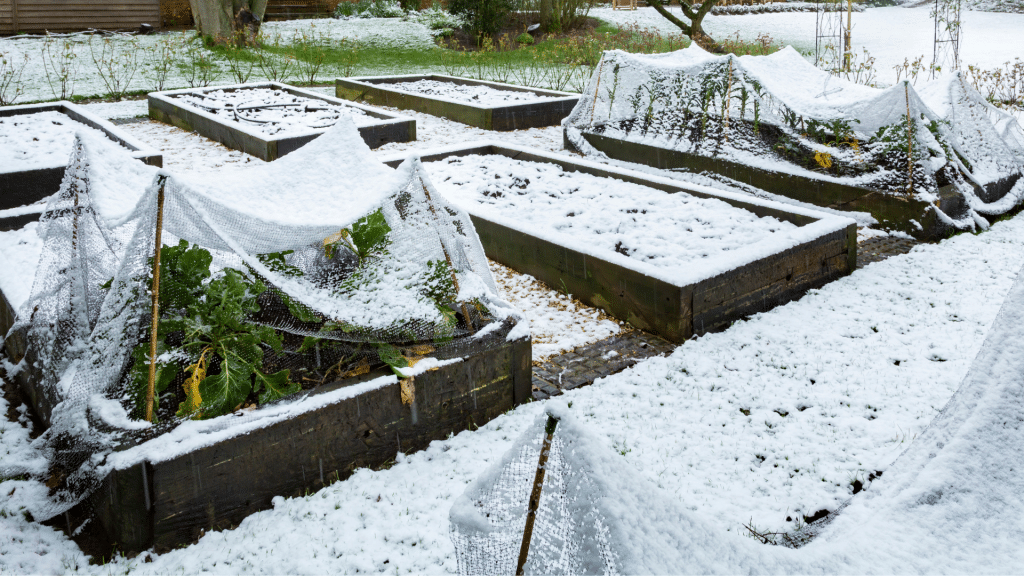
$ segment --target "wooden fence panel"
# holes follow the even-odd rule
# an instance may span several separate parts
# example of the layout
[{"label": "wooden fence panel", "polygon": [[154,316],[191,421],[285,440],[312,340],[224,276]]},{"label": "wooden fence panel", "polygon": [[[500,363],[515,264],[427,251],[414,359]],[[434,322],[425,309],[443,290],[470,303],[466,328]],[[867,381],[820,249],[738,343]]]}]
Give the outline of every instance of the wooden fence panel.
[{"label": "wooden fence panel", "polygon": [[143,22],[157,27],[161,26],[160,0],[0,0],[0,34],[56,32],[67,32],[93,28],[110,30],[138,28]]}]

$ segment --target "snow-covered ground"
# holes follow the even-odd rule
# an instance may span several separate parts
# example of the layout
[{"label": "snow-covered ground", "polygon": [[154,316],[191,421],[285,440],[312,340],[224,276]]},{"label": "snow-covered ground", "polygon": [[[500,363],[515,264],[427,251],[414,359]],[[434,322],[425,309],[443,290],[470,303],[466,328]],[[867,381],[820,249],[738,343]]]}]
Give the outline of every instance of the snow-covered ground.
[{"label": "snow-covered ground", "polygon": [[[933,22],[929,15],[930,3],[915,7],[869,8],[853,16],[854,31],[852,37],[855,52],[859,58],[863,47],[874,57],[879,81],[888,85],[896,81],[894,66],[923,55],[928,65],[932,54]],[[343,20],[324,19],[269,22],[263,26],[267,39],[288,43],[296,34],[311,37],[325,37],[349,47],[388,46],[404,49],[434,50],[431,32],[421,22],[396,19],[359,19]],[[963,15],[961,57],[964,67],[972,65],[990,69],[1024,55],[1018,32],[1024,27],[1024,14],[964,11]],[[738,34],[746,40],[754,40],[759,34],[767,33],[777,42],[792,45],[805,53],[814,49],[815,14],[810,12],[789,12],[773,14],[728,15],[707,15],[704,28],[715,38],[721,39]],[[157,72],[166,45],[171,46],[179,61],[188,62],[188,46],[214,60],[216,72],[213,84],[233,83],[226,63],[205,50],[185,41],[193,37],[191,32],[171,32],[152,35],[111,39],[116,46],[136,41],[139,47],[138,66],[128,85],[131,90],[155,90],[160,85]],[[0,38],[0,52],[19,65],[28,56],[28,64],[21,79],[23,93],[20,102],[54,99],[43,63],[43,39],[24,37]],[[92,54],[99,56],[102,39],[79,35],[64,39],[72,43],[77,69],[74,93],[85,96],[103,94],[109,92],[97,74]],[[632,23],[674,34],[679,30],[649,7],[632,11],[595,8],[590,15],[614,23]],[[353,75],[385,75],[403,73],[445,72],[440,64],[415,68],[397,58],[393,63],[371,69],[356,64]],[[162,89],[189,87],[186,65],[183,69],[172,67]],[[342,74],[340,70],[324,69],[320,77],[329,78]],[[256,67],[250,81],[267,80]]]},{"label": "snow-covered ground", "polygon": [[[898,7],[872,8],[853,14],[852,49],[859,59],[864,48],[874,57],[878,80],[886,85],[896,82],[895,66],[923,55],[925,66],[930,63],[933,50],[934,23],[930,13],[931,3],[911,8]],[[1021,40],[1021,32],[1024,28],[1024,14],[963,11],[962,18],[961,60],[964,68],[971,64],[986,69],[998,67],[1018,56],[1024,58],[1024,44]],[[761,34],[769,34],[775,41],[813,55],[815,40],[815,13],[811,12],[743,15],[707,15],[702,27],[713,37],[719,40],[739,34],[740,38],[753,41]],[[630,23],[668,33],[678,34],[677,28],[651,8],[642,8],[632,11],[597,8],[590,12],[596,18],[620,24]],[[680,15],[678,8],[670,8],[675,15]]]},{"label": "snow-covered ground", "polygon": [[[649,359],[633,368],[567,394],[573,412],[642,476],[664,489],[727,538],[742,538],[744,522],[763,530],[791,529],[803,515],[834,508],[851,495],[853,482],[888,467],[942,407],[960,383],[1024,258],[1024,216],[1018,216],[976,236],[966,234],[869,266],[785,306],[682,345],[670,357]],[[453,573],[457,567],[448,533],[448,511],[454,498],[508,447],[543,409],[539,402],[510,411],[477,430],[432,443],[426,451],[400,456],[387,471],[359,470],[350,478],[302,498],[275,498],[274,509],[251,515],[237,529],[206,534],[197,544],[159,555],[149,553],[95,567],[63,533],[26,519],[23,504],[46,493],[42,483],[15,477],[0,482],[0,573],[357,573]],[[620,327],[593,311],[569,313],[579,305],[530,283],[531,279],[493,267],[506,296],[526,310],[534,331],[551,337],[534,350],[555,353],[614,333]],[[259,160],[166,125],[145,121],[121,127],[165,152],[165,166],[173,170],[198,170]],[[27,419],[0,418],[0,468],[17,465],[26,473],[39,473],[45,465],[28,440]],[[421,114],[402,112],[418,118],[421,141],[381,147],[380,154],[462,142],[494,134]],[[560,150],[560,127],[502,134],[507,141]],[[967,545],[962,550],[934,552],[972,558],[988,572],[1020,572]],[[104,105],[107,117],[130,117],[146,113],[144,101]],[[375,21],[357,20],[349,23],[369,35]],[[805,14],[721,17],[731,19],[807,16]],[[0,414],[7,414],[8,399],[0,397]],[[407,30],[394,21],[394,37]]]},{"label": "snow-covered ground", "polygon": [[545,285],[529,275],[523,274],[492,261],[490,265],[500,292],[500,296],[524,314],[530,325],[532,336],[532,354],[535,362],[617,334],[627,328],[624,323],[608,316],[601,310],[592,308],[573,298],[571,294],[560,293]]},{"label": "snow-covered ground", "polygon": [[[769,530],[793,527],[799,515],[833,508],[851,496],[853,482],[888,466],[930,421],[961,381],[1024,258],[1024,217],[1016,217],[978,235],[966,234],[869,266],[785,306],[680,346],[671,357],[650,359],[629,370],[566,394],[574,413],[623,456],[624,461],[726,535],[740,539],[744,522]],[[5,572],[51,573],[68,571],[158,573],[178,572],[325,573],[443,573],[457,570],[446,520],[451,501],[489,464],[495,461],[543,408],[531,402],[479,428],[433,444],[425,451],[397,458],[394,467],[380,471],[359,470],[349,479],[302,498],[275,499],[275,509],[251,515],[237,529],[207,534],[197,544],[165,554],[118,560],[105,566],[89,566],[76,545],[56,530],[27,521],[19,511],[20,503],[46,489],[34,481],[12,480],[0,483],[5,517],[0,523],[0,569]],[[34,462],[23,427],[7,422],[0,429],[3,458]],[[1020,567],[1000,566],[998,558],[978,557],[993,572],[1015,571]],[[959,555],[974,554],[968,546]]]}]

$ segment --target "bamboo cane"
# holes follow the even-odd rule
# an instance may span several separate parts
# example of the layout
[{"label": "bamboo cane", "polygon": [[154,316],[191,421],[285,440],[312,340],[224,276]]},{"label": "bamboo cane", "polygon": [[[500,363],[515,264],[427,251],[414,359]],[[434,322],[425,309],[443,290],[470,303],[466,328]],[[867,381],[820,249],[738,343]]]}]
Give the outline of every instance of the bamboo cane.
[{"label": "bamboo cane", "polygon": [[905,82],[905,93],[907,109],[908,135],[908,172],[907,195],[911,195],[913,191],[913,168],[912,145],[912,121],[910,113],[909,98],[909,82]]},{"label": "bamboo cane", "polygon": [[161,178],[157,202],[157,215],[155,231],[155,251],[153,269],[152,302],[151,332],[150,339],[150,357],[149,374],[146,393],[146,407],[145,420],[153,422],[153,402],[155,390],[157,346],[158,336],[160,264],[161,257],[163,214],[165,187],[166,178]]},{"label": "bamboo cane", "polygon": [[545,475],[545,468],[549,454],[554,433],[558,422],[553,416],[549,416],[545,429],[546,434],[539,457],[537,469],[530,498],[522,543],[518,560],[516,574],[523,575],[526,561],[528,556],[532,535]]},{"label": "bamboo cane", "polygon": [[598,73],[596,85],[592,105],[590,116],[590,126],[593,127],[593,122],[594,112],[596,108],[597,98],[598,100],[601,80],[601,76],[603,71],[604,59],[603,54],[598,67]]}]

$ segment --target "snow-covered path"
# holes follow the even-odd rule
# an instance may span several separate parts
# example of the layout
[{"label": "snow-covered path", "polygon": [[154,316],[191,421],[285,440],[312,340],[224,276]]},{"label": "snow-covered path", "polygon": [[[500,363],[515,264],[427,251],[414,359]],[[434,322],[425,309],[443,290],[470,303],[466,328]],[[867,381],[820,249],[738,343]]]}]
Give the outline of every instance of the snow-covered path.
[{"label": "snow-covered path", "polygon": [[[851,495],[853,480],[866,481],[869,472],[885,469],[945,403],[961,381],[1024,258],[1024,217],[1019,216],[978,235],[965,234],[865,268],[797,301],[679,347],[671,357],[650,359],[630,370],[567,394],[573,411],[642,474],[720,530],[739,538],[743,522],[773,530],[793,527],[799,515],[833,508]],[[264,573],[453,572],[456,568],[446,515],[453,498],[507,447],[542,409],[535,402],[503,415],[480,429],[436,442],[423,452],[397,458],[394,467],[380,471],[361,470],[348,479],[303,498],[276,500],[275,509],[252,515],[235,530],[208,534],[198,544],[153,558],[153,563],[121,559],[108,566],[91,567],[64,534],[25,520],[18,505],[44,488],[31,481],[10,480],[0,484],[6,518],[0,521],[0,569],[4,572],[123,571],[154,573],[211,571]],[[27,458],[24,435],[16,424],[5,424],[0,438],[6,458]],[[989,565],[999,559],[979,558]]]}]

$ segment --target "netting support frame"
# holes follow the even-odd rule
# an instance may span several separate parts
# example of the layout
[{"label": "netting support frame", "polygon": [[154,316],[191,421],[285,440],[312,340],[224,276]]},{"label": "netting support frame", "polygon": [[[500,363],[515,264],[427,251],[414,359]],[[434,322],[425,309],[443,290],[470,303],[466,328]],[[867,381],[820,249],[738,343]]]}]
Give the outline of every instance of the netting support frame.
[{"label": "netting support frame", "polygon": [[154,261],[152,271],[153,279],[151,324],[150,339],[149,370],[146,394],[146,405],[145,420],[153,423],[153,403],[156,379],[159,314],[160,266],[162,247],[163,211],[164,205],[166,177],[160,177],[157,201],[157,211],[155,231],[154,254]]}]

